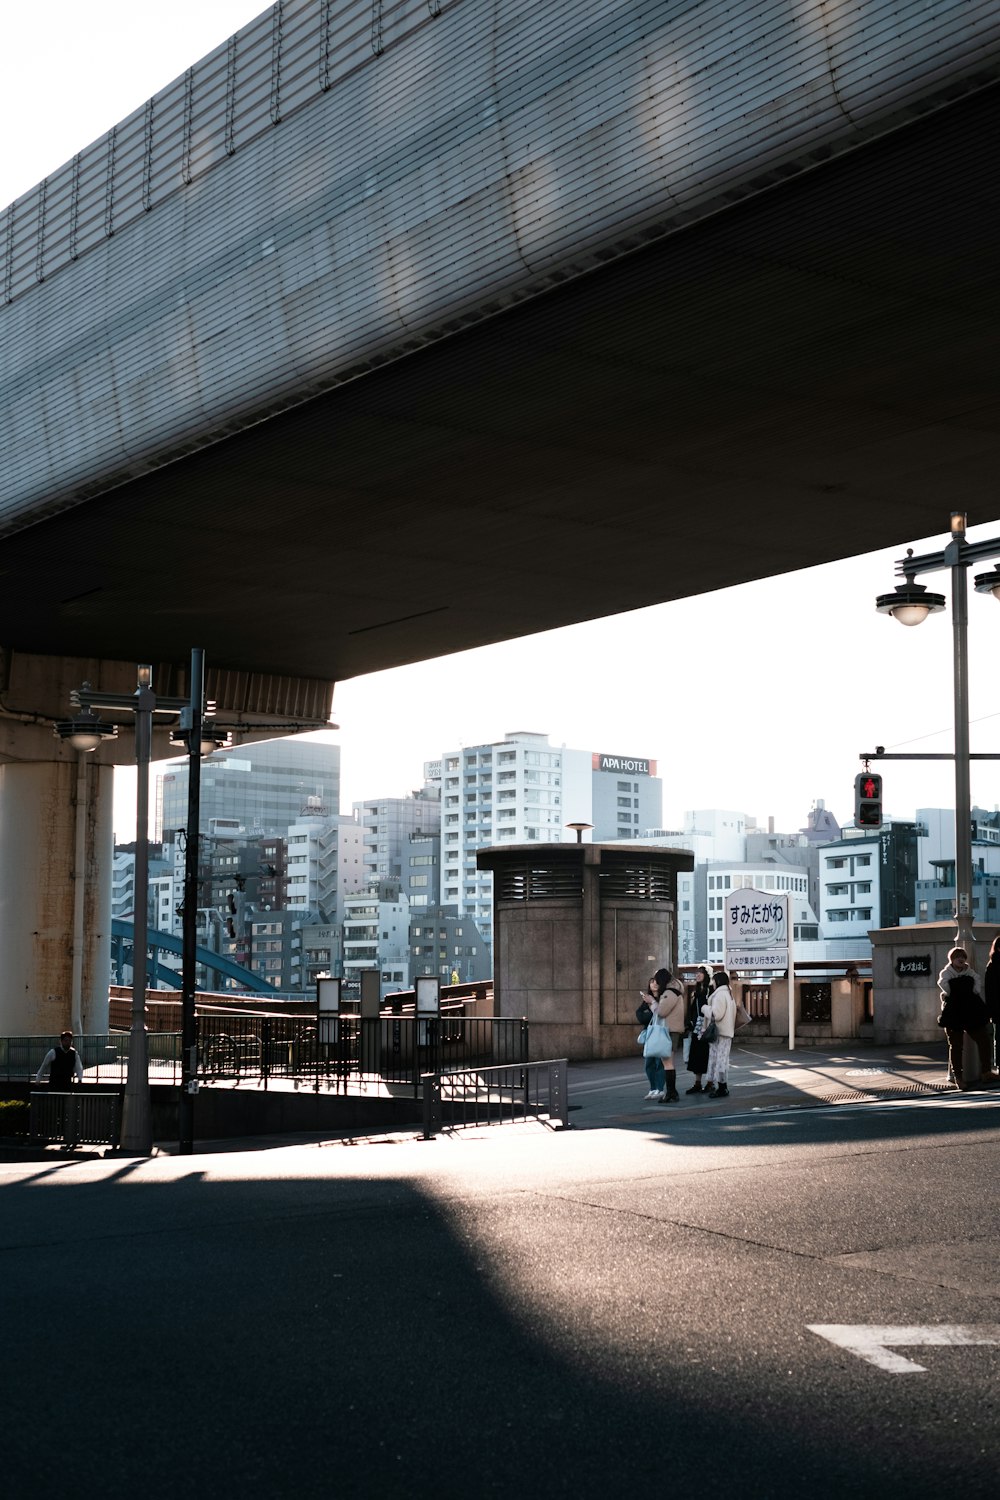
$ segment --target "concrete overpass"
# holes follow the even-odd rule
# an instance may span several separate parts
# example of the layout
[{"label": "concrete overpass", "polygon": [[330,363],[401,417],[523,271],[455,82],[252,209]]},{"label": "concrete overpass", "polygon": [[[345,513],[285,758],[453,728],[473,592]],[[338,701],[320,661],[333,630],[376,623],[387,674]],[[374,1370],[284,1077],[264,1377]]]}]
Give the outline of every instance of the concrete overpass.
[{"label": "concrete overpass", "polygon": [[[326,719],[337,679],[894,544],[938,529],[944,506],[996,518],[998,204],[990,186],[997,156],[1000,13],[987,0],[747,0],[561,0],[528,8],[507,0],[284,0],[0,216],[3,298],[0,304],[0,708],[0,915],[5,933],[29,934],[15,989],[62,1017],[76,769],[50,733],[80,679],[119,690],[141,659],[157,663],[156,686],[178,693],[191,644],[207,647],[211,694],[249,726],[270,715],[312,726]],[[99,850],[109,828],[104,766],[89,767],[87,849]],[[24,868],[39,827],[47,828],[46,859]],[[108,931],[97,908],[87,930]]]}]

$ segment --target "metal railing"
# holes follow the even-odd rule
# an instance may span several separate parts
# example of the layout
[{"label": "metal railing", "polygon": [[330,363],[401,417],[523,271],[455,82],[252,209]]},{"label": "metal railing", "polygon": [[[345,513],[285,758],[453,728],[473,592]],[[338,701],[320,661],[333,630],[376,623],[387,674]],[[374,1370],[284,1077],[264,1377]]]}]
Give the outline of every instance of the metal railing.
[{"label": "metal railing", "polygon": [[[528,1054],[528,1024],[520,1018],[469,1017],[447,1013],[438,1018],[385,1014],[367,1019],[351,1013],[340,1017],[332,1042],[318,1042],[315,1017],[228,1014],[198,1017],[198,1076],[201,1081],[251,1081],[267,1087],[272,1079],[295,1079],[345,1091],[372,1082],[408,1089],[418,1098],[422,1075],[479,1067],[526,1063]],[[85,1072],[85,1084],[123,1085],[127,1079],[129,1037],[127,1032],[79,1036],[74,1043]],[[0,1082],[32,1082],[48,1050],[58,1044],[58,1037],[0,1037]],[[179,1033],[147,1033],[152,1084],[179,1084],[181,1076],[181,1050]]]},{"label": "metal railing", "polygon": [[423,1137],[429,1139],[445,1127],[524,1122],[530,1119],[545,1121],[565,1129],[568,1125],[567,1059],[558,1059],[511,1065],[458,1070],[446,1073],[425,1074],[422,1079],[423,1107]]},{"label": "metal railing", "polygon": [[61,1143],[71,1147],[81,1144],[105,1144],[116,1146],[119,1140],[121,1099],[119,1094],[77,1089],[69,1092],[39,1091],[30,1095],[29,1136],[32,1142]]},{"label": "metal railing", "polygon": [[[101,1034],[88,1034],[74,1038],[74,1046],[81,1060],[87,1084],[123,1084],[126,1078],[129,1037],[127,1031]],[[0,1082],[33,1082],[47,1051],[59,1045],[59,1036],[0,1037]],[[180,1077],[180,1044],[178,1035],[150,1033],[148,1037],[151,1081],[156,1082],[177,1082]]]}]

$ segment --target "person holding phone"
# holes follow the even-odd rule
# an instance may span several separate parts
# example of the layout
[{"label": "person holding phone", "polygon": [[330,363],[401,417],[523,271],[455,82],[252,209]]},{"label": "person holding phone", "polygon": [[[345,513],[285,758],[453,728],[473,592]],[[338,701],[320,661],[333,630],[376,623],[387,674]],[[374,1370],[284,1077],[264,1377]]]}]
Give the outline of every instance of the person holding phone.
[{"label": "person holding phone", "polygon": [[684,1026],[684,989],[667,968],[660,968],[650,979],[647,992],[651,1013],[651,1020],[647,1029],[643,1055],[650,1089],[645,1098],[662,1102],[677,1102],[679,1097],[676,1085],[676,1074],[673,1055],[676,1047],[680,1045]]}]

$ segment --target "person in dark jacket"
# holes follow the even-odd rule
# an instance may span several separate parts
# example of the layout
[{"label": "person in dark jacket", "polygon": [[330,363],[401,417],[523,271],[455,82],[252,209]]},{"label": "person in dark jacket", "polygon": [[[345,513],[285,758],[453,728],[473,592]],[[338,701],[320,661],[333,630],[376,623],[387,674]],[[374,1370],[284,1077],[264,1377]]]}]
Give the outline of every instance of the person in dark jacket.
[{"label": "person in dark jacket", "polygon": [[706,968],[702,965],[697,971],[695,982],[689,994],[685,1019],[685,1036],[690,1037],[687,1070],[695,1076],[694,1084],[685,1091],[689,1095],[704,1093],[702,1078],[708,1067],[709,1044],[701,1038],[702,1020],[702,1006],[707,1003],[711,986],[711,976]]},{"label": "person in dark jacket", "polygon": [[967,950],[956,946],[949,953],[948,962],[937,978],[942,1003],[937,1023],[945,1029],[948,1043],[950,1067],[957,1089],[964,1090],[964,1038],[967,1033],[978,1049],[982,1084],[993,1082],[992,1061],[992,1031],[985,1002],[980,992],[979,977],[969,965]]},{"label": "person in dark jacket", "polygon": [[996,937],[992,943],[987,964],[984,972],[983,993],[989,1017],[993,1030],[993,1063],[995,1068],[997,1060],[996,1046],[998,1030],[1000,1026],[1000,937]]},{"label": "person in dark jacket", "polygon": [[36,1084],[42,1081],[42,1076],[47,1068],[49,1075],[48,1080],[50,1089],[60,1091],[70,1088],[74,1082],[83,1082],[83,1068],[79,1055],[73,1045],[73,1031],[65,1031],[61,1033],[59,1045],[49,1050],[46,1054],[35,1077]]}]

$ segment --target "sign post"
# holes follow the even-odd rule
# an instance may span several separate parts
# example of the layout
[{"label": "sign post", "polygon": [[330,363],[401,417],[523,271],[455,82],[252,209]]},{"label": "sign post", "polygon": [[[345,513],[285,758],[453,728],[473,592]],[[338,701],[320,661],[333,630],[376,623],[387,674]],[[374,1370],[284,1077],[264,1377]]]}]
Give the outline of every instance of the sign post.
[{"label": "sign post", "polygon": [[725,896],[725,967],[728,973],[734,969],[767,970],[786,969],[788,984],[789,1050],[795,1050],[794,1022],[793,925],[789,893],[778,894],[750,889],[733,890]]}]

